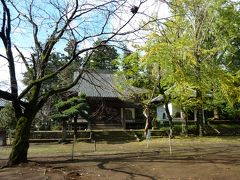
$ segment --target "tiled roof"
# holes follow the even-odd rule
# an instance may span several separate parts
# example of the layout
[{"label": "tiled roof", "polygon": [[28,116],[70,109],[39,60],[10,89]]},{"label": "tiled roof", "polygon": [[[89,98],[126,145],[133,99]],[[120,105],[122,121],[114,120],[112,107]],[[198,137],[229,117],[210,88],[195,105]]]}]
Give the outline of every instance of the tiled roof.
[{"label": "tiled roof", "polygon": [[114,83],[116,81],[116,77],[113,73],[105,72],[85,72],[84,74],[83,72],[82,78],[81,78],[76,86],[74,86],[72,90],[77,92],[86,94],[87,97],[106,97],[115,98],[120,96],[119,92],[116,89]]},{"label": "tiled roof", "polygon": [[141,89],[128,86],[128,88],[124,88],[124,92],[118,90],[119,85],[124,81],[124,77],[118,76],[112,72],[106,71],[94,71],[92,72],[84,72],[81,79],[79,80],[78,84],[71,89],[71,91],[73,91],[86,94],[87,97],[96,97],[113,98],[124,97],[128,96],[129,92],[132,91],[138,91]]}]

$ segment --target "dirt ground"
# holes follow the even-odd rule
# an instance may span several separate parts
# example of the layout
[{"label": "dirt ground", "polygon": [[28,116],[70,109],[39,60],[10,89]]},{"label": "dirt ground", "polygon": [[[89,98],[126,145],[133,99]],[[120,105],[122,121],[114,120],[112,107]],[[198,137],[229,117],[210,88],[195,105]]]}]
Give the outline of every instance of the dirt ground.
[{"label": "dirt ground", "polygon": [[[97,152],[92,149],[92,144],[86,143],[76,143],[75,150],[74,160],[71,159],[71,153],[67,152],[71,149],[72,145],[62,145],[54,144],[49,146],[36,144],[32,145],[29,151],[29,163],[20,165],[15,167],[0,169],[0,180],[12,180],[25,179],[38,180],[85,179],[99,179],[122,180],[120,179],[139,180],[151,179],[153,180],[162,179],[193,180],[191,179],[204,180],[236,180],[240,179],[240,138],[231,139],[227,138],[221,139],[217,138],[207,139],[209,138],[197,139],[175,139],[171,141],[172,147],[172,153],[170,155],[168,138],[164,139],[155,139],[150,141],[149,148],[146,148],[146,142],[122,143],[117,144],[101,143],[97,144]],[[6,162],[8,151],[0,147],[0,162],[2,165]],[[63,148],[69,148],[65,152]],[[56,153],[52,154],[51,149]],[[39,149],[39,154],[35,150]],[[60,149],[58,151],[52,148]]]}]

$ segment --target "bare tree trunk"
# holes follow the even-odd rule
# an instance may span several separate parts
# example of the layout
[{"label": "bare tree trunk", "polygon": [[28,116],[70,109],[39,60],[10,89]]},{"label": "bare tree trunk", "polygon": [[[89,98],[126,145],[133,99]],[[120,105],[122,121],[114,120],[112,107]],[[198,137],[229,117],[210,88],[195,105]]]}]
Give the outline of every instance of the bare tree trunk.
[{"label": "bare tree trunk", "polygon": [[14,139],[10,156],[9,155],[8,165],[13,165],[27,162],[27,154],[29,146],[29,142],[30,130],[32,119],[28,118],[29,117],[22,116],[18,121],[15,132]]},{"label": "bare tree trunk", "polygon": [[185,134],[187,137],[188,133],[188,116],[186,112],[184,111],[186,110],[182,110],[183,114],[184,125],[183,134]]},{"label": "bare tree trunk", "polygon": [[[203,136],[203,113],[202,109],[203,109],[201,105],[200,104],[197,108],[197,125],[199,132],[199,136]],[[196,93],[196,97],[197,99],[202,101],[202,94],[200,90],[197,90]]]},{"label": "bare tree trunk", "polygon": [[165,111],[168,119],[169,121],[169,129],[170,127],[169,137],[171,137],[172,139],[173,135],[173,119],[170,113],[168,106],[168,101],[165,101],[164,103],[165,107]]},{"label": "bare tree trunk", "polygon": [[151,124],[150,115],[149,108],[150,107],[146,106],[143,113],[146,119],[145,126],[145,134],[146,136],[148,132],[148,128],[149,130],[151,128]]},{"label": "bare tree trunk", "polygon": [[203,118],[202,109],[198,109],[197,112],[197,124],[199,132],[199,136],[203,136]]},{"label": "bare tree trunk", "polygon": [[214,108],[213,113],[214,111],[214,120],[218,120],[219,118],[219,113],[218,108]]},{"label": "bare tree trunk", "polygon": [[61,142],[66,142],[67,136],[67,124],[66,120],[63,120],[62,125],[62,138]]},{"label": "bare tree trunk", "polygon": [[6,146],[7,145],[6,138],[6,129],[3,129],[2,132],[1,136],[2,134],[2,146]]},{"label": "bare tree trunk", "polygon": [[124,131],[126,128],[126,121],[125,108],[123,108],[123,113],[122,124]]}]

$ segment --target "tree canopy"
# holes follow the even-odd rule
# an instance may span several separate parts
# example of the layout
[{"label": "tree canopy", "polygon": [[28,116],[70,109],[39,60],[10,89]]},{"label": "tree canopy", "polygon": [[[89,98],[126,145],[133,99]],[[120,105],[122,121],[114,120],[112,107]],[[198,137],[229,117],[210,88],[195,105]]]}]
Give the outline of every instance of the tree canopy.
[{"label": "tree canopy", "polygon": [[[148,22],[139,25],[134,27],[130,26],[135,17],[141,14],[141,7],[148,1],[142,0],[135,4],[138,8],[136,12],[131,13],[131,6],[126,0],[114,1],[110,1],[101,0],[90,3],[76,0],[66,1],[51,0],[47,1],[33,1],[25,0],[24,2],[19,0],[9,1],[1,0],[1,25],[0,35],[1,45],[5,51],[1,51],[1,60],[5,61],[8,66],[8,70],[10,78],[9,87],[10,91],[0,89],[0,97],[12,102],[15,114],[18,121],[11,153],[9,159],[9,164],[16,164],[26,162],[29,143],[30,128],[33,120],[37,113],[50,97],[61,92],[68,90],[76,84],[84,71],[84,67],[90,56],[85,59],[81,59],[86,53],[105,45],[101,44],[95,46],[91,45],[95,38],[101,38],[104,42],[108,43],[112,41],[117,42],[121,36],[136,32],[144,28]],[[55,86],[46,82],[54,82],[54,79],[72,64],[80,58],[80,66],[76,69],[80,72],[74,81],[59,83]],[[26,69],[30,75],[28,75],[28,80],[22,92],[19,92],[19,88],[16,71],[16,63],[15,50],[17,52]],[[63,52],[63,47],[71,40],[72,52],[68,53],[68,57],[60,62],[59,66],[53,71],[49,71],[53,64],[53,59],[59,59],[58,55]],[[121,15],[122,11],[126,12],[126,16]],[[44,89],[49,85],[51,86],[45,91]]]},{"label": "tree canopy", "polygon": [[10,103],[6,103],[4,108],[0,109],[0,129],[15,129],[17,122],[17,120],[14,114],[14,109],[13,109],[11,104]]},{"label": "tree canopy", "polygon": [[162,94],[167,103],[170,100],[188,109],[194,109],[198,110],[198,116],[199,134],[202,135],[203,131],[203,121],[202,110],[206,108],[212,109],[222,104],[235,105],[239,104],[239,75],[239,69],[237,65],[239,48],[236,44],[239,37],[239,3],[232,1],[211,1],[201,0],[193,1],[183,0],[171,1],[168,3],[172,16],[163,23],[156,23],[148,25],[154,30],[149,36],[146,44],[137,48],[137,52],[127,57],[123,61],[123,72],[129,80],[129,83],[149,89],[151,93],[155,96]]},{"label": "tree canopy", "polygon": [[[90,55],[88,63],[86,65],[87,68],[93,69],[112,70],[112,71],[117,69],[116,65],[113,63],[116,58],[117,60],[118,55],[117,51],[114,46],[109,45],[101,39],[99,39],[92,45],[99,47],[93,50],[86,55],[86,59]],[[99,45],[102,45],[100,46]]]},{"label": "tree canopy", "polygon": [[55,106],[57,110],[55,113],[51,115],[51,117],[53,120],[62,122],[63,127],[62,128],[63,132],[63,136],[62,141],[65,141],[66,139],[66,129],[67,121],[74,119],[74,133],[76,136],[77,130],[77,119],[80,117],[86,119],[87,121],[89,120],[88,116],[89,107],[86,101],[86,95],[84,94],[82,94],[79,96],[72,97],[66,100],[62,100],[56,103]]}]

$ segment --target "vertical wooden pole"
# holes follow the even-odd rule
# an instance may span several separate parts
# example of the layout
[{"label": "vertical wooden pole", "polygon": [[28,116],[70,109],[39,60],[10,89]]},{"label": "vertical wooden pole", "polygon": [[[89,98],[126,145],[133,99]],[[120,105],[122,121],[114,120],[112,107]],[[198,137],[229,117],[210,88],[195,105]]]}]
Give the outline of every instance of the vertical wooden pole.
[{"label": "vertical wooden pole", "polygon": [[147,131],[146,137],[146,141],[147,145],[146,143],[147,149],[149,146],[150,139],[151,137],[151,132],[149,128]]},{"label": "vertical wooden pole", "polygon": [[126,119],[125,112],[125,108],[123,108],[123,120],[122,118],[123,122],[123,128],[125,131],[126,127],[126,121],[125,117]]},{"label": "vertical wooden pole", "polygon": [[9,139],[10,143],[9,141],[10,145],[12,145],[12,131],[14,131],[10,129],[9,132]]},{"label": "vertical wooden pole", "polygon": [[94,151],[96,151],[96,140],[94,140]]},{"label": "vertical wooden pole", "polygon": [[172,133],[172,129],[170,127],[169,138],[169,152],[171,156],[172,154],[172,148],[171,141]]},{"label": "vertical wooden pole", "polygon": [[76,137],[75,133],[74,135],[73,141],[72,152],[72,162],[74,159],[74,148]]}]

